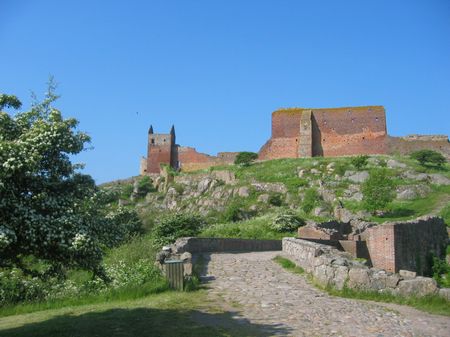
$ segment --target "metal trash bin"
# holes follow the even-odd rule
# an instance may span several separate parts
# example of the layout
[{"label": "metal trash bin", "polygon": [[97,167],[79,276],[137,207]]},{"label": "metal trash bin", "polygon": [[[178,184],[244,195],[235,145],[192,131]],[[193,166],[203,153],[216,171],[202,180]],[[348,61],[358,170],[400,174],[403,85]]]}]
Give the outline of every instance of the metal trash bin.
[{"label": "metal trash bin", "polygon": [[182,260],[166,260],[164,262],[165,274],[171,288],[179,290],[183,290],[184,286],[184,264]]}]

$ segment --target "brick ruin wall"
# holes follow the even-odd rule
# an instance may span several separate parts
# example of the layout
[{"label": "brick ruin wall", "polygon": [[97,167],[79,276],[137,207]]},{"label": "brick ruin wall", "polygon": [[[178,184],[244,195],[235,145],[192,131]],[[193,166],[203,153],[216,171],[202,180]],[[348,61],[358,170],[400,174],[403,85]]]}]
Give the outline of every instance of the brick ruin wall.
[{"label": "brick ruin wall", "polygon": [[431,272],[429,260],[431,252],[440,257],[445,256],[445,250],[448,240],[448,236],[444,222],[441,218],[431,218],[420,218],[412,221],[388,223],[368,229],[367,242],[370,256],[373,266],[392,272],[397,272],[402,269],[406,270],[415,271],[421,275]]},{"label": "brick ruin wall", "polygon": [[181,170],[186,172],[189,171],[193,171],[219,165],[229,164],[233,163],[236,156],[238,152],[224,152],[218,153],[218,157],[197,152],[195,148],[190,147],[178,146],[177,150],[178,154],[178,159]]},{"label": "brick ruin wall", "polygon": [[169,145],[149,147],[148,151],[147,162],[147,173],[160,173],[160,164],[163,163],[167,164],[171,163],[172,157],[172,147],[169,143]]},{"label": "brick ruin wall", "polygon": [[399,154],[406,155],[412,152],[425,149],[429,149],[434,150],[440,152],[450,161],[450,143],[447,136],[438,135],[434,136],[428,136],[412,135],[405,137],[393,137],[389,136],[387,139],[387,146],[389,154]]},{"label": "brick ruin wall", "polygon": [[[386,145],[386,125],[385,112],[383,106],[371,106],[367,107],[336,108],[330,109],[311,109],[312,152],[312,156],[337,156],[363,154],[383,154],[387,152]],[[272,138],[260,149],[260,159],[294,158],[299,157],[299,144],[302,135],[300,125],[304,109],[286,109],[275,111],[272,115]]]}]

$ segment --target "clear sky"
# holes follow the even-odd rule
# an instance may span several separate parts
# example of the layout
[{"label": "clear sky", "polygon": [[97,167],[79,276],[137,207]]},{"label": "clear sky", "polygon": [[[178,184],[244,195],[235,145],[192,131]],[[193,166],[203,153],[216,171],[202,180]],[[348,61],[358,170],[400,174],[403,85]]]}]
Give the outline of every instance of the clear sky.
[{"label": "clear sky", "polygon": [[156,132],[166,132],[175,124],[178,144],[193,146],[203,152],[214,154],[220,151],[258,150],[270,136],[271,112],[280,107],[331,107],[365,105],[384,105],[387,112],[388,131],[391,135],[422,134],[450,134],[450,0],[329,0],[271,0],[202,0],[124,1],[0,0],[0,92],[16,94],[28,109],[31,91],[42,94],[49,75],[53,75],[59,84],[58,91],[62,96],[56,105],[66,117],[76,117],[80,122],[80,129],[91,134],[93,148],[76,157],[76,161],[86,162],[85,172],[91,174],[98,183],[139,174],[139,157],[145,155],[148,126],[152,123]]}]

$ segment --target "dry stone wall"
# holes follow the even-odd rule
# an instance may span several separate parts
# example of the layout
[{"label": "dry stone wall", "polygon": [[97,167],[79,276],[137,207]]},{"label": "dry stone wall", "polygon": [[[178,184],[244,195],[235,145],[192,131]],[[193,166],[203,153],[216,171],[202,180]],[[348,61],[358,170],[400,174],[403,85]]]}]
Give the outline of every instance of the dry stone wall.
[{"label": "dry stone wall", "polygon": [[324,287],[332,287],[338,290],[342,290],[345,287],[352,289],[364,291],[374,291],[382,293],[389,293],[394,295],[409,296],[424,296],[437,294],[448,299],[449,289],[439,289],[434,279],[425,277],[415,277],[415,273],[409,273],[409,276],[401,276],[398,274],[375,268],[369,268],[361,262],[353,259],[350,254],[338,250],[333,247],[300,239],[292,238],[284,238],[282,242],[283,255],[292,260],[299,266],[303,268],[312,275],[313,279],[320,285]]}]

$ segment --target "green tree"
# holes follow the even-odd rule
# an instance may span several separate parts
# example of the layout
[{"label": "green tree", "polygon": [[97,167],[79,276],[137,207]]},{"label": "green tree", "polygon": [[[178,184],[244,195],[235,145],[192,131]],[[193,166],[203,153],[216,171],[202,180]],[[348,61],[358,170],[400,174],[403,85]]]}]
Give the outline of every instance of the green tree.
[{"label": "green tree", "polygon": [[153,229],[153,239],[158,245],[162,245],[172,243],[178,238],[183,237],[195,236],[199,233],[205,224],[204,218],[196,214],[184,213],[175,213],[164,216],[157,221]]},{"label": "green tree", "polygon": [[359,155],[355,157],[353,157],[351,158],[351,162],[354,167],[359,170],[367,166],[368,160],[369,157],[366,155]]},{"label": "green tree", "polygon": [[258,158],[258,154],[253,152],[240,152],[236,157],[234,163],[234,164],[244,166],[248,166]]},{"label": "green tree", "polygon": [[[102,269],[100,265],[102,258],[102,247],[114,245],[125,236],[126,229],[120,227],[127,217],[123,214],[108,213],[102,202],[104,195],[99,191],[91,177],[76,171],[81,166],[72,163],[69,156],[79,154],[90,140],[87,134],[76,130],[78,122],[72,118],[64,119],[60,111],[53,107],[52,103],[59,97],[54,94],[55,85],[51,81],[43,102],[34,102],[29,112],[19,112],[12,116],[5,112],[0,113],[0,267],[16,267],[31,273],[26,263],[27,258],[31,256],[49,266],[45,273],[58,273],[62,275],[67,268],[79,268],[91,270],[97,275],[102,275]],[[20,102],[3,100],[3,106],[20,107]],[[132,216],[128,215],[128,219],[137,220]]]},{"label": "green tree", "polygon": [[362,185],[363,201],[364,205],[367,210],[372,212],[379,211],[383,211],[387,210],[390,203],[394,200],[395,196],[395,190],[396,186],[389,172],[386,168],[381,168],[379,169],[375,169],[370,172],[369,177]]},{"label": "green tree", "polygon": [[447,162],[444,156],[440,153],[436,151],[430,150],[424,149],[426,150],[421,150],[411,153],[410,157],[413,159],[417,160],[420,164],[421,165],[425,167],[426,166],[434,165],[440,167]]}]

